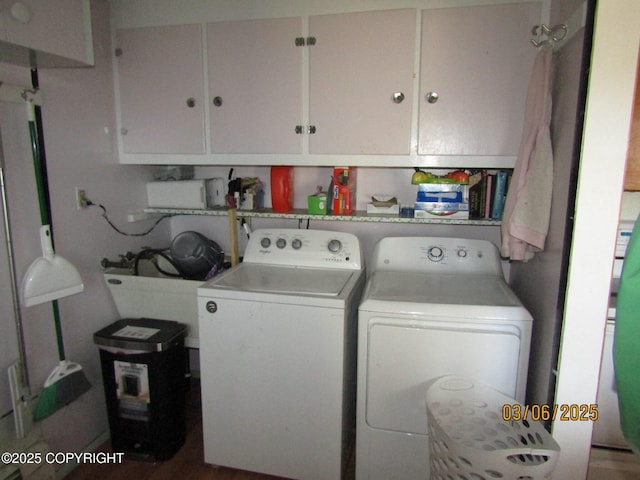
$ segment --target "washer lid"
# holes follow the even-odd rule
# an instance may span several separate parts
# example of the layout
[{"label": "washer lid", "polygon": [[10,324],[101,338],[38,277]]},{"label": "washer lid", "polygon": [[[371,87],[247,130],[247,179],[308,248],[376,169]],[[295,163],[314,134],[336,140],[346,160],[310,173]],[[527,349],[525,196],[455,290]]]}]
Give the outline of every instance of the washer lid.
[{"label": "washer lid", "polygon": [[335,297],[339,296],[354,273],[354,270],[344,270],[263,265],[240,264],[238,267],[214,279],[206,285],[211,288],[237,290],[241,291],[324,296]]},{"label": "washer lid", "polygon": [[493,275],[435,274],[427,274],[408,272],[382,271],[375,271],[369,282],[369,287],[366,294],[367,299],[386,302],[405,302],[423,304],[437,304],[460,305],[521,307],[520,301],[501,277]]}]

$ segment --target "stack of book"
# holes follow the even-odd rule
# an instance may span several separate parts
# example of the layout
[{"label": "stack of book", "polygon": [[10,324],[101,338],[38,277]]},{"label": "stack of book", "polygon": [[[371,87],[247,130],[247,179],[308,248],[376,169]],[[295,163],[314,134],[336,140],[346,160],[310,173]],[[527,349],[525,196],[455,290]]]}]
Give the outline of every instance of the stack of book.
[{"label": "stack of book", "polygon": [[469,175],[469,219],[484,219],[501,220],[503,214],[505,201],[513,171],[511,170],[472,170]]}]

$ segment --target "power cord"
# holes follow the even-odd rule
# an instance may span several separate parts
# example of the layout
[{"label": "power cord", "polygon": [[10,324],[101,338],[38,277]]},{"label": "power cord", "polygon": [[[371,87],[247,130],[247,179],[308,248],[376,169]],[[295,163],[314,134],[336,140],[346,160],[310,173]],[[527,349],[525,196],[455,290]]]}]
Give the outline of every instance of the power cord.
[{"label": "power cord", "polygon": [[107,209],[101,204],[95,203],[89,199],[85,199],[87,207],[98,207],[103,211],[102,216],[109,225],[118,233],[122,235],[127,236],[138,237],[145,236],[152,232],[161,221],[165,219],[174,216],[170,214],[164,215],[157,220],[149,229],[143,232],[137,233],[131,233],[125,232],[119,229],[109,218],[107,213]]}]

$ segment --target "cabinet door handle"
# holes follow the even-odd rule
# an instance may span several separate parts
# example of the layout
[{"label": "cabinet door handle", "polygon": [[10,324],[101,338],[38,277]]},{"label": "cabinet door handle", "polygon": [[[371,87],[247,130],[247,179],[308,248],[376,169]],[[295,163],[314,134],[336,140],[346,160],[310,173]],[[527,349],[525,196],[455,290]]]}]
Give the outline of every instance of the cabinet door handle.
[{"label": "cabinet door handle", "polygon": [[316,132],[316,126],[314,125],[310,125],[308,128],[308,134],[315,134]]},{"label": "cabinet door handle", "polygon": [[405,99],[405,95],[401,92],[394,92],[392,96],[392,99],[394,103],[399,104]]},{"label": "cabinet door handle", "polygon": [[195,98],[191,97],[189,97],[186,101],[186,105],[190,108],[196,107],[195,106],[196,102]]},{"label": "cabinet door handle", "polygon": [[213,105],[217,107],[221,106],[222,104],[222,98],[219,96],[215,96],[213,100]]},{"label": "cabinet door handle", "polygon": [[433,91],[431,91],[426,94],[425,98],[428,103],[433,104],[437,102],[439,98],[439,94],[437,92]]}]

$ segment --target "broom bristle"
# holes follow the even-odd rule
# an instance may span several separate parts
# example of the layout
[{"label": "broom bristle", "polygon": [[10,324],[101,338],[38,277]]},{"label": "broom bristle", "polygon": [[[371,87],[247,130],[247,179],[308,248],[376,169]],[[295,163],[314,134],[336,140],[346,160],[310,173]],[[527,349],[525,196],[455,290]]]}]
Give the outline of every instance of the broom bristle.
[{"label": "broom bristle", "polygon": [[79,397],[90,389],[91,385],[82,371],[78,370],[59,379],[42,390],[34,410],[33,417],[34,421],[43,420]]},{"label": "broom bristle", "polygon": [[66,405],[74,400],[89,390],[92,386],[82,371],[80,370],[69,375],[57,382],[58,386],[56,390],[57,402],[62,406]]},{"label": "broom bristle", "polygon": [[42,420],[53,414],[58,409],[57,404],[56,384],[51,385],[51,386],[43,388],[39,396],[33,411],[33,418],[34,422]]}]

